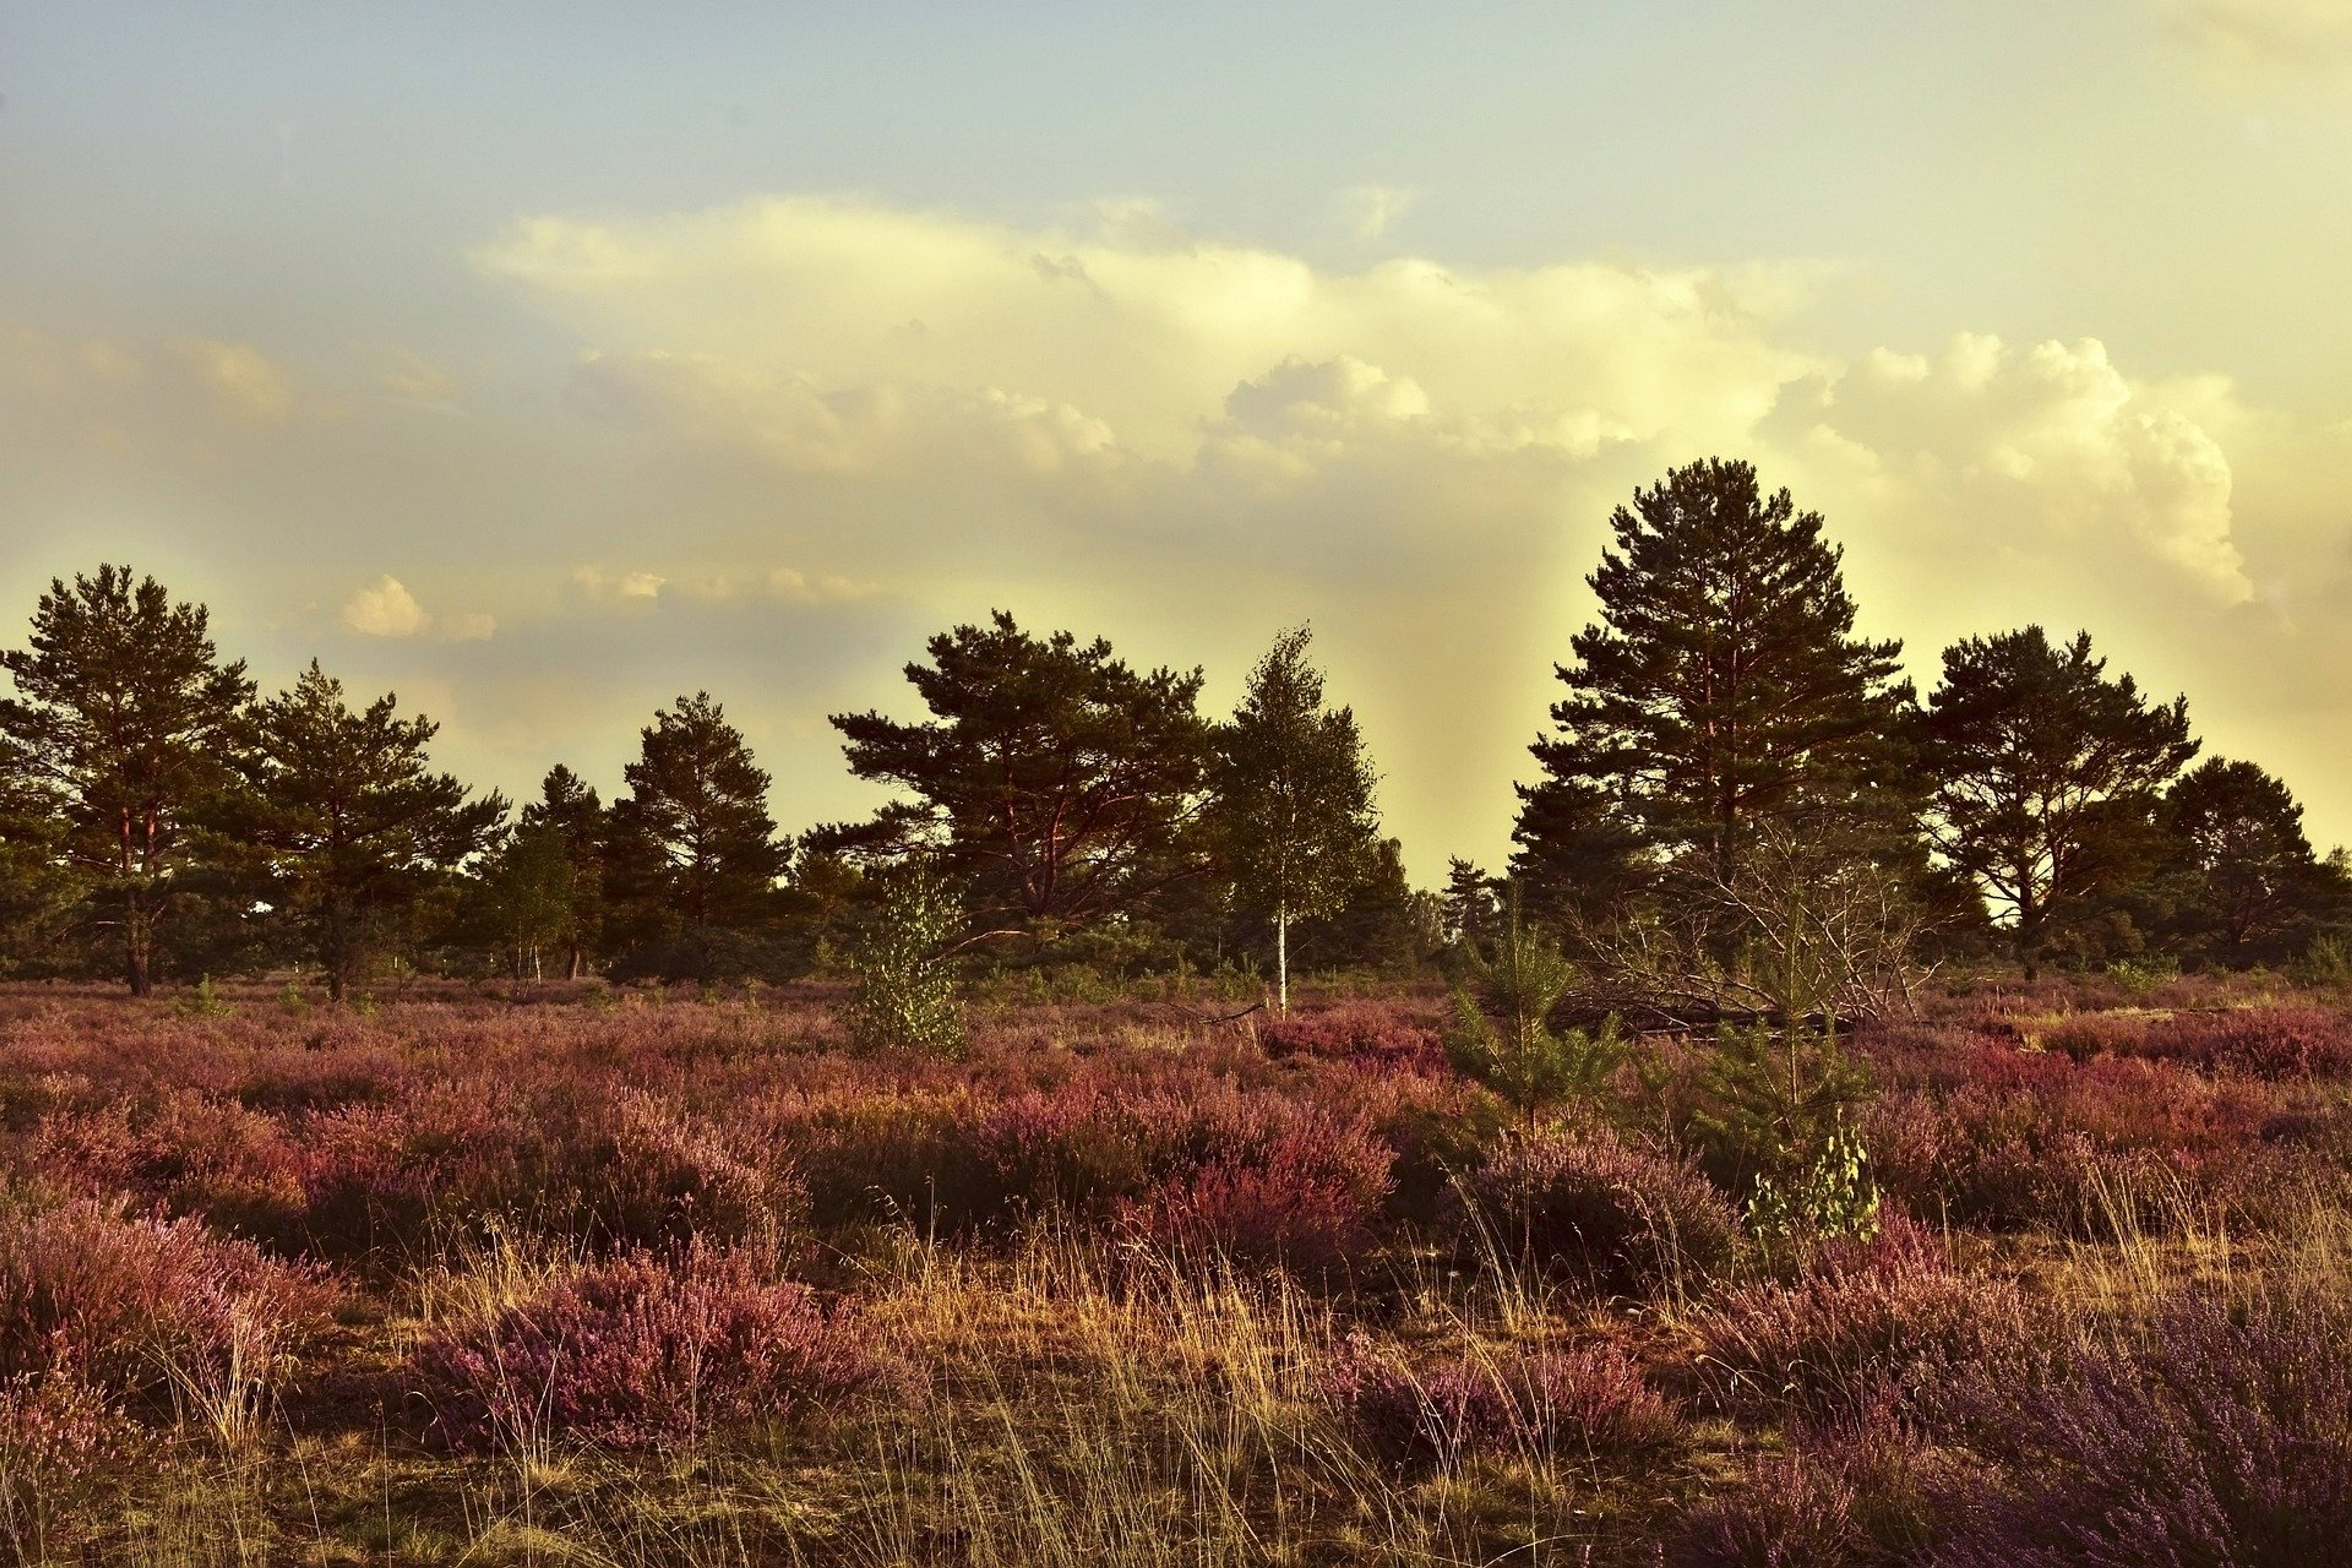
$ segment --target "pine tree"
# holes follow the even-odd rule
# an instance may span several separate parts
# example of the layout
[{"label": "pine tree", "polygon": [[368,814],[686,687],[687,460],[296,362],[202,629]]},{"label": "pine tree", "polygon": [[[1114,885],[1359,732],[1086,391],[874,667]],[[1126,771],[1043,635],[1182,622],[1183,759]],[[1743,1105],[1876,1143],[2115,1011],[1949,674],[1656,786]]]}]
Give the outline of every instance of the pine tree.
[{"label": "pine tree", "polygon": [[2250,762],[2210,758],[2177,780],[2167,795],[2163,817],[2170,845],[2167,869],[2188,884],[2189,897],[2173,921],[2185,936],[2227,963],[2273,962],[2302,952],[2320,925],[2346,910],[2347,890],[2341,875],[2315,856],[2302,826],[2303,808],[2284,784]]},{"label": "pine tree", "polygon": [[0,767],[29,831],[11,837],[21,848],[37,838],[38,880],[51,885],[60,866],[90,891],[95,920],[120,931],[125,980],[133,995],[148,994],[157,927],[170,909],[175,879],[186,865],[190,816],[229,779],[226,767],[240,712],[253,692],[242,663],[219,665],[203,605],[175,604],[152,576],[134,582],[129,566],[102,565],[94,577],[78,575],[71,588],[56,579],[37,603],[28,648],[0,653],[18,695],[0,703]]},{"label": "pine tree", "polygon": [[424,717],[403,721],[392,693],[356,711],[347,705],[340,680],[325,676],[315,659],[292,688],[254,709],[248,729],[249,747],[237,761],[244,785],[224,804],[218,825],[259,878],[264,897],[278,912],[299,923],[338,1002],[441,879],[486,848],[507,815],[508,802],[496,793],[477,801],[453,775],[431,772],[425,752],[438,727]]},{"label": "pine tree", "polygon": [[1612,1016],[1596,1033],[1576,1028],[1555,1033],[1548,1020],[1580,978],[1576,966],[1523,921],[1520,900],[1513,890],[1496,937],[1492,959],[1466,942],[1455,951],[1461,974],[1452,991],[1454,1019],[1443,1034],[1449,1058],[1458,1071],[1490,1089],[1520,1112],[1523,1131],[1531,1132],[1542,1110],[1572,1100],[1599,1098],[1622,1061],[1627,1046]]},{"label": "pine tree", "polygon": [[1322,674],[1305,658],[1310,633],[1303,626],[1282,633],[1253,669],[1233,721],[1216,731],[1212,775],[1213,834],[1243,902],[1262,911],[1275,930],[1278,1009],[1286,1013],[1290,931],[1294,922],[1335,913],[1370,868],[1378,831],[1370,800],[1375,780],[1350,709],[1325,709]]},{"label": "pine tree", "polygon": [[1515,873],[1531,882],[1541,908],[1591,908],[1591,889],[1619,900],[1639,890],[1664,866],[1681,866],[1717,887],[1734,883],[1745,852],[1764,823],[1903,819],[1897,747],[1913,698],[1896,674],[1900,644],[1854,638],[1855,607],[1843,584],[1840,551],[1823,539],[1821,515],[1797,511],[1786,489],[1764,498],[1749,464],[1711,459],[1675,470],[1612,515],[1614,543],[1588,581],[1601,601],[1601,618],[1570,639],[1576,663],[1558,668],[1570,694],[1550,710],[1558,731],[1532,748],[1545,777],[1522,788]]},{"label": "pine tree", "polygon": [[2052,644],[2040,626],[1962,641],[1944,650],[1942,679],[1930,698],[1923,727],[1928,775],[1935,781],[1933,821],[1938,848],[2010,923],[2014,954],[2032,977],[2052,931],[2150,859],[2160,793],[2200,748],[2189,731],[2185,696],[2168,705],[2150,705],[2128,674],[2109,679],[2086,632],[2062,647]]},{"label": "pine tree", "polygon": [[987,628],[965,625],[929,639],[930,664],[908,664],[905,672],[935,717],[927,723],[901,723],[874,712],[834,716],[852,773],[908,792],[868,824],[824,826],[809,836],[811,847],[886,862],[915,855],[931,857],[942,874],[968,890],[978,920],[1044,934],[1142,909],[1164,888],[1198,869],[1183,841],[1201,805],[1207,733],[1196,710],[1200,671],[1135,673],[1099,638],[1083,646],[1066,630],[1041,639],[1021,631],[1011,614],[998,611]]},{"label": "pine tree", "polygon": [[562,764],[555,764],[543,778],[541,800],[528,804],[520,814],[520,829],[551,833],[561,845],[565,865],[569,915],[564,936],[566,977],[577,981],[585,971],[586,958],[599,939],[604,921],[603,848],[607,835],[607,816],[595,791]]},{"label": "pine tree", "polygon": [[1492,938],[1499,909],[1493,880],[1482,868],[1460,857],[1449,858],[1447,886],[1443,897],[1443,933],[1448,945],[1465,945],[1482,951]]},{"label": "pine tree", "polygon": [[629,904],[628,934],[646,948],[682,940],[681,963],[698,978],[710,978],[721,949],[767,921],[790,857],[766,805],[771,776],[757,766],[746,740],[706,691],[682,697],[641,731],[641,756],[624,769],[630,793],[610,813],[607,860],[609,891],[614,902]]}]

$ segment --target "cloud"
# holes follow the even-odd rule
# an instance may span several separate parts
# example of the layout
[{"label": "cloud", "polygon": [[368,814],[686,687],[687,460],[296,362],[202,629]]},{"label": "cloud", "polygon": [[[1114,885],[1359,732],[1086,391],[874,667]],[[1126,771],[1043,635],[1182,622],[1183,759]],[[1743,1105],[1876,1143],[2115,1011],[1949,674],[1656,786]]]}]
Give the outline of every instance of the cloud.
[{"label": "cloud", "polygon": [[873,595],[875,588],[837,574],[811,574],[785,565],[762,568],[723,567],[667,575],[646,571],[615,572],[593,563],[574,568],[569,583],[580,599],[593,605],[645,608],[659,601],[681,599],[705,605],[752,602],[789,605],[849,604]]},{"label": "cloud", "polygon": [[295,412],[296,397],[286,374],[251,344],[184,336],[172,342],[172,353],[210,395],[215,409],[232,418],[259,426],[280,423]]},{"label": "cloud", "polygon": [[0,320],[0,416],[20,440],[9,452],[12,462],[60,461],[68,458],[156,459],[179,467],[209,467],[260,449],[286,428],[331,423],[340,410],[303,391],[290,372],[249,342],[187,335],[161,339],[93,335],[76,337]]},{"label": "cloud", "polygon": [[2041,343],[2019,353],[1992,336],[1963,333],[1935,358],[1875,351],[1825,384],[1799,440],[1833,468],[1843,456],[1863,480],[1872,511],[1903,518],[1921,539],[1987,552],[2028,568],[2064,556],[2099,563],[2110,572],[2152,562],[2224,605],[2243,602],[2254,592],[2232,534],[2232,473],[2218,433],[2244,422],[2229,383],[2215,378],[2155,384],[2125,376],[2097,340]]},{"label": "cloud", "polygon": [[859,584],[947,621],[1009,604],[1030,620],[1109,631],[1139,658],[1244,669],[1268,628],[1310,616],[1391,773],[1388,805],[1430,855],[1493,844],[1586,589],[1612,506],[1671,467],[1710,454],[1744,456],[1830,518],[1874,632],[1909,635],[1927,666],[1943,637],[2038,616],[2170,635],[2242,612],[2273,614],[2276,550],[2256,562],[2242,537],[2236,453],[2264,427],[2225,379],[2145,376],[2096,340],[2012,345],[1985,335],[1836,356],[1807,344],[1795,321],[1831,290],[1835,274],[1807,261],[1674,268],[1602,260],[1471,268],[1411,256],[1332,269],[1268,248],[1189,237],[1151,206],[1102,208],[1075,227],[1025,227],[845,200],[794,195],[636,222],[533,216],[478,253],[478,265],[579,344],[567,395],[642,477],[644,531],[664,541],[647,565],[583,567],[571,584],[577,604],[636,610],[835,602]]},{"label": "cloud", "polygon": [[1336,204],[1342,220],[1350,234],[1360,241],[1370,242],[1384,237],[1391,225],[1418,202],[1419,193],[1406,188],[1362,184],[1341,193]]},{"label": "cloud", "polygon": [[346,629],[365,637],[397,639],[413,638],[433,632],[441,641],[460,643],[488,640],[497,632],[497,622],[491,615],[477,612],[436,616],[428,612],[409,589],[396,578],[384,574],[353,593],[341,606],[339,618]]},{"label": "cloud", "polygon": [[363,636],[385,637],[410,637],[424,632],[431,623],[431,617],[406,587],[388,574],[355,592],[341,606],[341,620],[346,628]]}]

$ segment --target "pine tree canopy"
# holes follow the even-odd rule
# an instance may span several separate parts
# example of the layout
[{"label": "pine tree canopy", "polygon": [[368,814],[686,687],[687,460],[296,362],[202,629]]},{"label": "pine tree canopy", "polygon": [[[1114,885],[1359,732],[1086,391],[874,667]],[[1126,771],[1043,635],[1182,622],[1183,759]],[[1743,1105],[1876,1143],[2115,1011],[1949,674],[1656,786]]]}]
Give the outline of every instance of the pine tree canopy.
[{"label": "pine tree canopy", "polygon": [[134,994],[145,994],[154,926],[165,913],[190,813],[227,781],[226,761],[239,713],[253,692],[242,662],[219,665],[202,605],[176,604],[152,576],[136,581],[129,566],[102,565],[95,575],[53,581],[36,609],[28,647],[0,652],[17,695],[0,703],[0,760],[21,818],[40,829],[49,853],[98,889],[104,905],[98,917],[121,930],[127,981]]},{"label": "pine tree canopy", "polygon": [[1914,698],[1896,674],[1901,644],[1855,638],[1855,607],[1843,583],[1840,551],[1824,540],[1821,514],[1797,511],[1786,489],[1765,498],[1749,464],[1710,459],[1675,470],[1612,514],[1612,544],[1589,582],[1601,602],[1601,618],[1570,638],[1575,663],[1557,668],[1570,693],[1550,710],[1557,731],[1532,748],[1545,776],[1523,787],[1516,870],[1538,884],[1540,902],[1553,905],[1585,886],[1629,889],[1657,867],[1678,862],[1727,885],[1743,849],[1764,821],[1886,815],[1901,782],[1898,742]]},{"label": "pine tree canopy", "polygon": [[682,697],[641,731],[641,756],[624,769],[630,794],[613,807],[610,828],[616,847],[615,897],[663,904],[692,931],[753,925],[762,918],[790,857],[766,805],[771,776],[757,766],[745,739],[706,691]]},{"label": "pine tree canopy", "polygon": [[384,923],[415,903],[436,874],[452,869],[485,848],[507,815],[508,802],[496,793],[476,801],[453,775],[431,772],[425,751],[438,726],[424,717],[402,721],[393,693],[354,711],[345,701],[341,681],[325,676],[315,659],[290,689],[255,708],[238,764],[246,786],[226,804],[219,826],[262,877],[270,902],[308,921],[315,951],[338,997],[383,938]]},{"label": "pine tree canopy", "polygon": [[2064,646],[2053,645],[2039,626],[1960,641],[1943,652],[1943,677],[1930,698],[1923,726],[1928,771],[1937,783],[1933,816],[1938,847],[1950,863],[1971,878],[1998,914],[2011,921],[2015,948],[2031,971],[2049,926],[2141,863],[2151,853],[2152,820],[2161,792],[2200,748],[2189,733],[2185,696],[2167,705],[2150,705],[2128,674],[2110,679],[2085,631]]},{"label": "pine tree canopy", "polygon": [[927,722],[901,723],[876,712],[834,715],[852,773],[908,792],[868,824],[818,829],[811,845],[889,859],[916,850],[937,854],[942,874],[971,889],[975,913],[983,919],[1066,925],[1140,909],[1161,887],[1192,868],[1178,853],[1180,839],[1201,805],[1208,731],[1196,710],[1201,671],[1135,673],[1099,638],[1084,645],[1066,630],[1041,639],[1021,631],[1011,614],[995,611],[989,626],[962,626],[929,639],[929,664],[909,663],[905,671],[935,718]]}]

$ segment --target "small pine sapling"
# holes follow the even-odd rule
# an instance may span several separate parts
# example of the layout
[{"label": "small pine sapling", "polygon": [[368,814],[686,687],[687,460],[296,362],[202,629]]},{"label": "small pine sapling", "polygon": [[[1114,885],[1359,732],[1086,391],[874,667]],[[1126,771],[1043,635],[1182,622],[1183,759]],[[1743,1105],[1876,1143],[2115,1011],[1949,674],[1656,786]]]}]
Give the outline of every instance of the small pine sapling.
[{"label": "small pine sapling", "polygon": [[1579,978],[1576,966],[1526,925],[1514,891],[1489,959],[1469,942],[1457,948],[1462,974],[1453,988],[1454,1020],[1443,1034],[1449,1059],[1457,1070],[1497,1094],[1519,1112],[1523,1131],[1532,1132],[1541,1110],[1574,1100],[1594,1099],[1605,1089],[1624,1055],[1625,1042],[1612,1016],[1597,1032],[1576,1028],[1554,1032],[1548,1018]]}]

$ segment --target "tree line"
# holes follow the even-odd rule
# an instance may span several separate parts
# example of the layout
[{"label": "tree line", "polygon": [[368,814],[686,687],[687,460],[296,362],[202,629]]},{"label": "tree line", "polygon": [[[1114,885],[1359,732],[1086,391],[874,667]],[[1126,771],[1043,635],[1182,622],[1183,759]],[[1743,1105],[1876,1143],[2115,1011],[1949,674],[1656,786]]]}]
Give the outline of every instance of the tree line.
[{"label": "tree line", "polygon": [[871,923],[896,867],[919,862],[962,911],[954,946],[1008,963],[1082,961],[1114,966],[1255,963],[1269,947],[1282,990],[1293,951],[1314,964],[1410,965],[1434,944],[1435,900],[1407,887],[1398,844],[1379,835],[1371,769],[1351,710],[1327,705],[1303,626],[1276,639],[1228,721],[1200,713],[1201,671],[1133,670],[1103,640],[1028,634],[1007,614],[938,635],[907,672],[930,717],[904,723],[874,712],[835,716],[854,773],[895,786],[896,797],[871,819],[784,837],[769,810],[771,777],[709,692],[687,694],[652,716],[613,802],[559,763],[521,807],[431,767],[432,721],[403,716],[394,694],[358,702],[314,661],[285,691],[268,696],[213,644],[206,609],[110,563],[42,594],[26,647],[0,653],[16,691],[0,708],[0,956],[17,975],[116,973],[140,995],[158,978],[307,967],[337,996],[387,969],[717,981],[804,973]]},{"label": "tree line", "polygon": [[928,716],[834,715],[850,771],[894,792],[873,817],[783,835],[770,812],[770,777],[716,699],[693,692],[653,715],[612,802],[560,763],[521,807],[432,768],[433,723],[386,695],[359,700],[316,663],[268,696],[213,644],[206,610],[118,564],[48,586],[23,647],[0,653],[15,694],[0,703],[0,967],[18,975],[114,973],[141,994],[157,979],[306,967],[337,995],[388,970],[718,981],[805,973],[869,931],[905,867],[955,910],[940,940],[977,963],[1266,968],[1284,999],[1292,963],[1410,969],[1444,950],[1481,952],[1511,910],[1554,936],[1599,984],[1670,1009],[1784,1008],[1794,995],[1872,1006],[1907,983],[1918,954],[2000,955],[2020,964],[2277,963],[2326,948],[2352,917],[2352,882],[2341,854],[2315,856],[2289,789],[2252,763],[2200,757],[2183,699],[2154,700],[2074,637],[2028,627],[1956,642],[1925,699],[1900,672],[1901,644],[1864,639],[1823,521],[1734,460],[1679,468],[1617,510],[1592,585],[1601,614],[1574,637],[1500,878],[1456,858],[1442,895],[1413,891],[1374,808],[1375,774],[1350,709],[1328,703],[1304,626],[1276,637],[1226,719],[1201,712],[1202,670],[1134,669],[1104,639],[1024,631],[1008,613],[938,634],[905,672]]},{"label": "tree line", "polygon": [[[1820,513],[1798,510],[1787,490],[1764,495],[1749,464],[1711,459],[1675,470],[1612,514],[1612,542],[1590,580],[1601,616],[1571,638],[1549,732],[1533,746],[1539,776],[1522,787],[1510,877],[1530,910],[1653,993],[1706,998],[1870,986],[1914,952],[2005,955],[2031,975],[2045,963],[2273,964],[2304,956],[2352,918],[2352,884],[2342,852],[2315,856],[2289,788],[2251,762],[2200,757],[2184,698],[2154,699],[2096,654],[2088,632],[2055,637],[2040,626],[1961,639],[1942,651],[1939,680],[1923,700],[1900,669],[1901,643],[1856,637],[1856,609]],[[1455,928],[1496,918],[1491,880],[1457,861],[1447,901]],[[1791,976],[1799,963],[1832,973]]]}]

